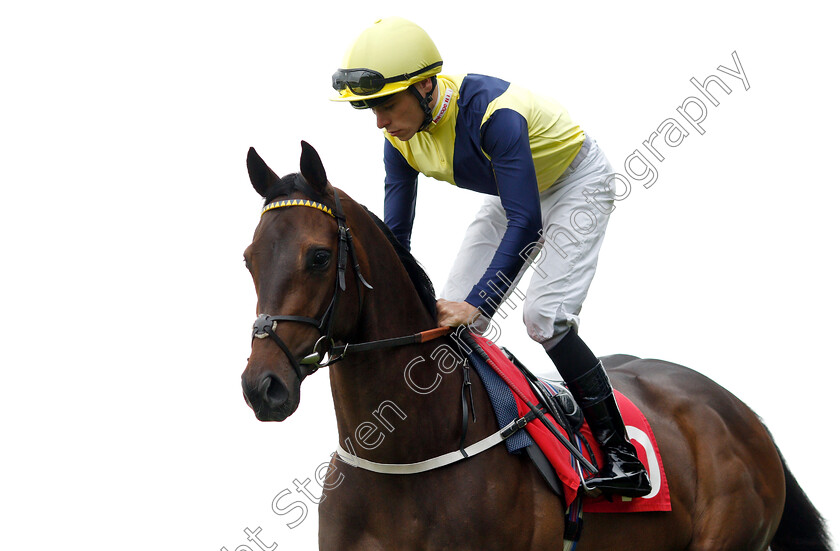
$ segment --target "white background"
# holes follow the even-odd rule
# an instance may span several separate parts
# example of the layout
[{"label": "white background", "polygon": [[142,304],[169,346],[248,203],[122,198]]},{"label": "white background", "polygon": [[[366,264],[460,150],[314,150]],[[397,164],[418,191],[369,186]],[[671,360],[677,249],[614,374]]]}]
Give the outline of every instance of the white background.
[{"label": "white background", "polygon": [[[472,8],[415,2],[299,3],[291,8],[278,2],[22,2],[0,10],[0,234],[3,264],[0,417],[2,424],[1,548],[178,549],[233,550],[247,541],[243,529],[262,527],[262,540],[288,550],[316,548],[316,507],[294,531],[270,509],[274,495],[313,475],[337,443],[326,373],[307,379],[298,413],[284,423],[258,423],[242,399],[239,378],[248,355],[256,295],[240,258],[257,222],[261,202],[250,186],[243,161],[253,145],[280,175],[298,170],[301,138],[318,148],[332,182],[382,214],[381,138],[371,114],[329,101],[331,75],[354,36],[378,17],[397,14],[417,21],[437,41],[448,73],[479,72],[504,78],[558,99],[606,151],[616,168],[689,96],[698,95],[689,78],[704,79],[738,52],[751,89],[724,75],[733,92],[708,110],[704,135],[694,132],[656,164],[660,177],[649,190],[637,184],[612,217],[597,276],[582,314],[582,334],[598,355],[621,352],[676,361],[698,370],[729,388],[763,417],[804,489],[838,532],[836,437],[838,226],[833,195],[837,187],[836,28],[814,2],[792,4],[715,2],[676,7],[675,3],[485,2]],[[437,182],[422,181],[413,250],[440,289],[462,235],[481,197]],[[500,341],[537,369],[544,360],[514,312]]]}]

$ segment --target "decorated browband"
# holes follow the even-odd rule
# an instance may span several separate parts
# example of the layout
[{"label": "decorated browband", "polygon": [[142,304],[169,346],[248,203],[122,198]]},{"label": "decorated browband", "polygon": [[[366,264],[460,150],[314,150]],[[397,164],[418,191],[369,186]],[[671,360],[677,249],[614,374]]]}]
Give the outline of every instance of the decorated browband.
[{"label": "decorated browband", "polygon": [[311,200],[295,199],[293,200],[285,200],[273,202],[265,206],[261,211],[261,215],[270,210],[287,207],[299,206],[303,206],[317,209],[335,218],[331,208],[323,204]]}]

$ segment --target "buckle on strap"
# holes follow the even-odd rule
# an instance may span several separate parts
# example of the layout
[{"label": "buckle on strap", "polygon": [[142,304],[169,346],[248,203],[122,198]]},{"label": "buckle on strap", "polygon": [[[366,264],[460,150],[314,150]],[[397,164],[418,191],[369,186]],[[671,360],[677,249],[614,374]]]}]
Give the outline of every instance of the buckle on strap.
[{"label": "buckle on strap", "polygon": [[537,416],[530,411],[529,413],[512,421],[500,431],[500,436],[505,440],[523,428]]}]

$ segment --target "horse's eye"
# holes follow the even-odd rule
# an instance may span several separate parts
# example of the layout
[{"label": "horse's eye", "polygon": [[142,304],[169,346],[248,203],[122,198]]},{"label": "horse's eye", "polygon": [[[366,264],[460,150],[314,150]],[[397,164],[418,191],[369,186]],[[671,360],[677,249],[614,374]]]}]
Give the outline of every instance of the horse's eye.
[{"label": "horse's eye", "polygon": [[315,251],[311,258],[311,262],[310,264],[313,269],[320,270],[326,269],[329,265],[331,258],[331,252],[325,249],[321,249]]}]

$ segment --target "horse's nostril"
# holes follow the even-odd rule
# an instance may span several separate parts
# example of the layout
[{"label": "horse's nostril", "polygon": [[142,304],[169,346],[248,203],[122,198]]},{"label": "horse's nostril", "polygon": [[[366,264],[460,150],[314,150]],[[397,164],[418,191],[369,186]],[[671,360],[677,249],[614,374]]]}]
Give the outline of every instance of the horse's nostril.
[{"label": "horse's nostril", "polygon": [[286,402],[289,396],[288,390],[281,380],[274,374],[269,373],[264,376],[259,385],[259,395],[264,399],[265,403],[272,407],[278,407]]}]

